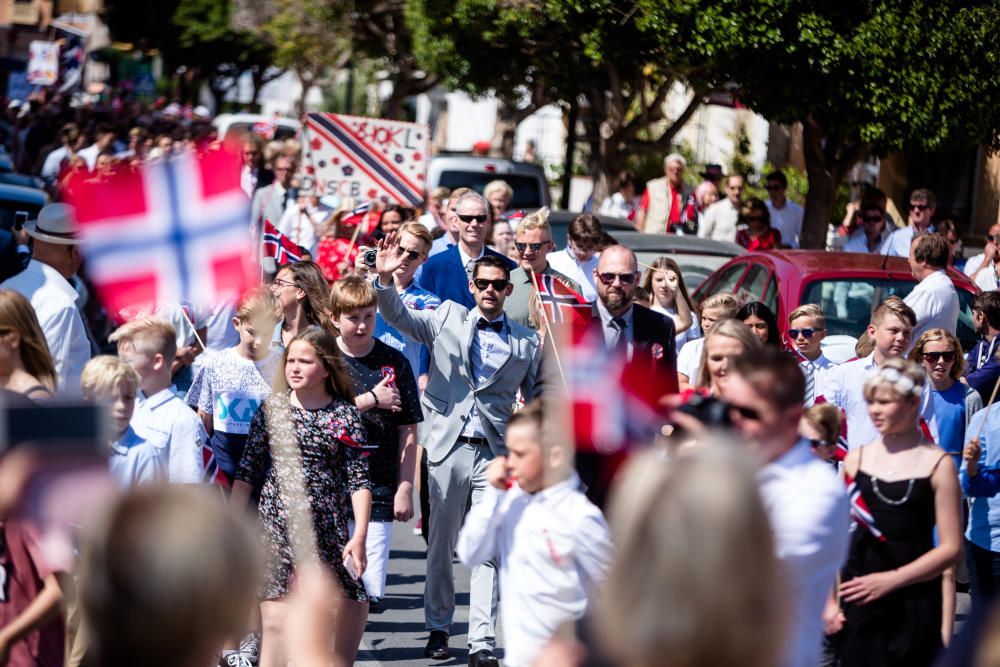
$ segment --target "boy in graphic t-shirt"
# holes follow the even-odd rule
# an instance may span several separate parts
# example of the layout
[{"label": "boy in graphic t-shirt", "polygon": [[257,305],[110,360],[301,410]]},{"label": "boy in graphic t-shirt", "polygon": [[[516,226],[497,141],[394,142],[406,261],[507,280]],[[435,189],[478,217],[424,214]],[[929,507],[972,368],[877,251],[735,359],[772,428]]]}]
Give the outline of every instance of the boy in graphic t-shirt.
[{"label": "boy in graphic t-shirt", "polygon": [[339,333],[338,344],[357,391],[356,405],[362,413],[368,444],[371,448],[369,467],[373,500],[366,545],[368,566],[363,575],[366,591],[374,604],[384,596],[393,520],[408,521],[413,515],[412,490],[416,459],[416,423],[423,421],[417,385],[410,363],[402,353],[375,339],[376,294],[373,286],[359,277],[351,276],[334,282],[331,292],[331,319]]},{"label": "boy in graphic t-shirt", "polygon": [[257,410],[271,393],[275,372],[280,362],[280,356],[270,350],[270,342],[278,320],[278,304],[268,289],[256,289],[246,294],[239,302],[233,324],[239,335],[239,344],[209,356],[199,369],[185,399],[187,404],[196,407],[210,437],[210,442],[217,464],[231,485],[243,451],[250,423]]}]

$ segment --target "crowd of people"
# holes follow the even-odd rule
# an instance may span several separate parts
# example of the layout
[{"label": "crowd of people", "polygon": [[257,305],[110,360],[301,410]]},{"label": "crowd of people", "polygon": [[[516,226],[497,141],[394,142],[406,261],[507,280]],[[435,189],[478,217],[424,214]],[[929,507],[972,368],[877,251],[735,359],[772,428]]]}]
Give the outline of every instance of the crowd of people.
[{"label": "crowd of people", "polygon": [[[796,304],[782,323],[767,305],[722,292],[694,303],[678,262],[666,255],[645,266],[601,227],[600,215],[623,215],[648,232],[694,234],[763,250],[798,246],[803,218],[780,171],[765,176],[770,200],[743,199],[744,179],[710,164],[697,188],[684,184],[685,159],[673,154],[637,203],[634,178],[626,173],[597,214],[582,213],[569,223],[566,247],[557,248],[547,210],[510,212],[511,186],[431,190],[422,211],[389,202],[331,201],[302,185],[299,141],[267,142],[250,133],[241,140],[249,235],[281,234],[295,257],[265,255],[262,284],[207,311],[188,303],[159,304],[155,313],[104,312],[89,291],[74,210],[62,201],[67,174],[137,167],[214,138],[199,114],[126,113],[112,122],[42,109],[15,119],[11,135],[19,163],[45,178],[55,201],[11,236],[0,289],[0,386],[9,405],[54,405],[67,396],[106,408],[108,440],[101,451],[118,496],[82,534],[80,555],[54,560],[34,523],[0,493],[0,665],[348,665],[354,662],[368,621],[386,599],[394,525],[416,519],[426,541],[424,658],[443,661],[461,654],[449,641],[458,623],[468,620],[468,664],[682,666],[930,665],[988,641],[1000,563],[1000,414],[992,405],[1000,371],[994,348],[1000,328],[1000,224],[964,269],[983,290],[972,305],[979,342],[966,355],[956,336],[961,303],[946,270],[960,261],[946,220],[935,221],[936,200],[927,189],[911,193],[908,224],[897,225],[881,192],[869,190],[843,224],[841,250],[906,256],[917,285],[906,297],[875,302],[855,359],[837,364],[823,353],[827,316],[818,304]],[[571,347],[582,339],[634,371],[596,379],[609,397],[662,388],[647,410],[595,416],[654,424],[657,438],[612,452],[575,443]],[[955,639],[956,592],[967,585],[981,621]],[[455,557],[472,568],[467,619],[456,617]],[[565,338],[557,320],[569,301],[579,330]],[[0,452],[0,487],[17,457]]]}]

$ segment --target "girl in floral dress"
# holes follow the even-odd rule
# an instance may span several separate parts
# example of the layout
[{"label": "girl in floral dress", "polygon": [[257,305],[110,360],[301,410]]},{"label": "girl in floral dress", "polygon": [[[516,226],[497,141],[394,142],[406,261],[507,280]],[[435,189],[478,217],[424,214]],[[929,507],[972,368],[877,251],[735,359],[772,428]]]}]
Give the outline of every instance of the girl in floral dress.
[{"label": "girl in floral dress", "polygon": [[[360,577],[367,565],[365,547],[371,504],[370,481],[364,447],[365,430],[353,401],[353,390],[333,336],[315,325],[296,336],[287,347],[275,392],[254,417],[233,490],[233,502],[246,502],[254,486],[262,487],[258,509],[269,563],[262,592],[261,612],[264,630],[259,664],[263,667],[285,665],[284,627],[290,583],[295,565],[289,529],[298,518],[310,515],[319,559],[335,572],[346,597],[339,605],[334,649],[344,664],[353,664],[367,618],[368,602]],[[300,458],[306,496],[298,498],[289,492]],[[348,539],[348,524],[352,510],[358,526],[352,538]]]}]

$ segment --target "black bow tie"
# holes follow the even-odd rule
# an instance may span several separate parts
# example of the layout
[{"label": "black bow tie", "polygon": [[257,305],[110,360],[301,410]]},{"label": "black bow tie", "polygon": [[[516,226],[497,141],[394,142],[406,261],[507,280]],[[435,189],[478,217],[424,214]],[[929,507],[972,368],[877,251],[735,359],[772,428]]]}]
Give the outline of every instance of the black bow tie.
[{"label": "black bow tie", "polygon": [[499,334],[502,330],[504,322],[502,318],[492,322],[480,317],[476,325],[478,330],[483,330],[488,328]]}]

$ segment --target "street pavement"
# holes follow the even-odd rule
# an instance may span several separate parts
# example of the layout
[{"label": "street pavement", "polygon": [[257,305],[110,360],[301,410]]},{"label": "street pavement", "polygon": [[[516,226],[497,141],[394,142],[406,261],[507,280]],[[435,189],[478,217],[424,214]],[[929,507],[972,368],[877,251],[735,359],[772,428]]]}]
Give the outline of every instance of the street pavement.
[{"label": "street pavement", "polygon": [[449,644],[453,657],[446,661],[435,661],[424,658],[423,651],[429,635],[424,628],[423,599],[426,546],[421,536],[413,534],[415,522],[394,525],[386,594],[380,613],[370,615],[356,664],[362,667],[436,665],[443,667],[469,664],[466,650],[470,570],[456,561],[455,568],[457,606]]},{"label": "street pavement", "polygon": [[[455,562],[457,605],[452,635],[449,644],[452,650],[452,659],[445,661],[433,661],[422,657],[428,634],[424,628],[423,599],[426,547],[421,536],[413,534],[415,520],[405,524],[395,524],[393,535],[386,595],[382,605],[383,611],[377,614],[370,615],[356,664],[362,667],[378,667],[385,665],[400,667],[438,665],[445,667],[468,664],[466,648],[469,593],[469,569]],[[970,596],[960,592],[957,603],[956,633],[970,610]],[[498,643],[502,645],[501,627],[498,627]]]}]

